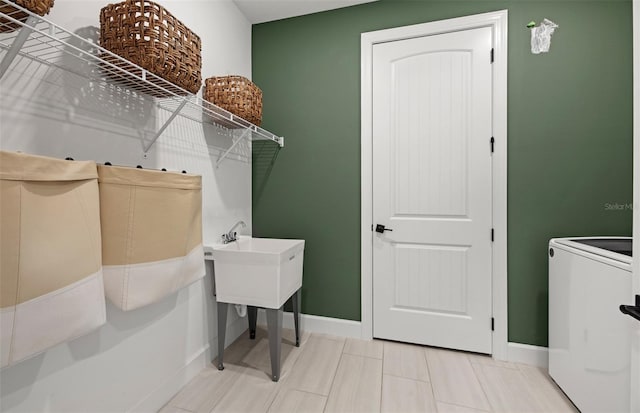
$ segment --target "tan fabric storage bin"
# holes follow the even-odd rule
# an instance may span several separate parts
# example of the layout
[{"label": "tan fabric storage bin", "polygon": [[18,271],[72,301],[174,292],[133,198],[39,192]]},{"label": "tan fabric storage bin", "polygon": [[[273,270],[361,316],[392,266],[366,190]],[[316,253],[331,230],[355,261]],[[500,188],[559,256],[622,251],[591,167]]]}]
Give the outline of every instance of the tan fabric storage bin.
[{"label": "tan fabric storage bin", "polygon": [[101,243],[97,172],[95,162],[67,161],[31,155],[0,151],[0,333],[1,367],[11,365],[41,352],[57,344],[85,334],[104,324],[106,320],[101,260]]},{"label": "tan fabric storage bin", "polygon": [[99,178],[105,293],[111,302],[124,311],[132,310],[158,301],[181,288],[205,276],[204,254],[202,243],[202,201],[200,176],[152,170],[98,165]]}]

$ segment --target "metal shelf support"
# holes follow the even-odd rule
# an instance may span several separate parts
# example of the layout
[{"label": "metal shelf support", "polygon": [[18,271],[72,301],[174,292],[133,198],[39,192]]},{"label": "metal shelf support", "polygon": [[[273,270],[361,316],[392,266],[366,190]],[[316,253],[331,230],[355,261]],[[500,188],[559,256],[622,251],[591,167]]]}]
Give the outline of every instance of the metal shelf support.
[{"label": "metal shelf support", "polygon": [[24,25],[20,30],[18,34],[6,54],[0,62],[0,80],[6,72],[28,38],[32,32],[38,20],[35,16],[29,16]]},{"label": "metal shelf support", "polygon": [[144,149],[144,153],[147,153],[150,148],[154,145],[157,140],[180,112],[187,103],[187,99],[183,99],[178,106],[167,120],[162,126],[156,133],[154,137],[149,143],[145,145]]},{"label": "metal shelf support", "polygon": [[216,163],[216,168],[218,168],[221,163],[232,150],[252,131],[252,128],[248,128],[246,129],[245,129],[240,137],[221,155]]}]

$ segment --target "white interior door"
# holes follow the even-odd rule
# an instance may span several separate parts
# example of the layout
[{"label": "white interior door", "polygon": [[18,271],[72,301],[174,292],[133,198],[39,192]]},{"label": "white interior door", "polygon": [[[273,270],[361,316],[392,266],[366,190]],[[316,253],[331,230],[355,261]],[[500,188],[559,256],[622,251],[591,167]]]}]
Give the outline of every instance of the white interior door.
[{"label": "white interior door", "polygon": [[375,233],[373,243],[373,333],[374,337],[491,354],[491,324],[492,188],[490,139],[492,135],[492,72],[491,65],[492,29],[487,27],[377,44],[373,45],[373,223],[387,226],[385,233]]}]

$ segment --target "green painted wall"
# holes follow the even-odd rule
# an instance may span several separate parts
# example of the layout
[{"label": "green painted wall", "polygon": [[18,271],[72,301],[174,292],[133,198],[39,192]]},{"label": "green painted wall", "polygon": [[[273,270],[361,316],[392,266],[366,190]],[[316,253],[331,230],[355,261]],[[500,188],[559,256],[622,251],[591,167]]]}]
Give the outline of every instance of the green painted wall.
[{"label": "green painted wall", "polygon": [[[360,33],[375,30],[504,9],[509,9],[508,140],[508,241],[509,341],[547,346],[547,269],[546,244],[552,236],[631,234],[631,210],[609,210],[606,205],[632,203],[632,34],[631,1],[473,1],[383,0],[374,3],[253,26],[253,79],[264,91],[264,127],[286,137],[286,147],[277,153],[272,146],[257,143],[254,147],[253,234],[265,237],[306,238],[303,296],[304,313],[355,320],[360,318]],[[541,21],[545,16],[559,24],[549,54],[533,56],[529,51],[530,31],[524,27],[530,20]]]}]

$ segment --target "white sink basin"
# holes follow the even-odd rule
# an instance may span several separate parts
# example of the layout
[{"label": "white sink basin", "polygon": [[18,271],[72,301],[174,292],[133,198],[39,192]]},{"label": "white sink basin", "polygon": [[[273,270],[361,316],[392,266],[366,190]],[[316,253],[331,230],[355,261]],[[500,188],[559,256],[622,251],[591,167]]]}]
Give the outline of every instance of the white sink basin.
[{"label": "white sink basin", "polygon": [[218,302],[241,304],[269,308],[279,308],[302,284],[302,276],[304,245],[305,240],[257,238],[242,237],[237,241],[227,244],[205,248],[205,255],[214,259],[214,272],[216,287],[216,298]]}]

